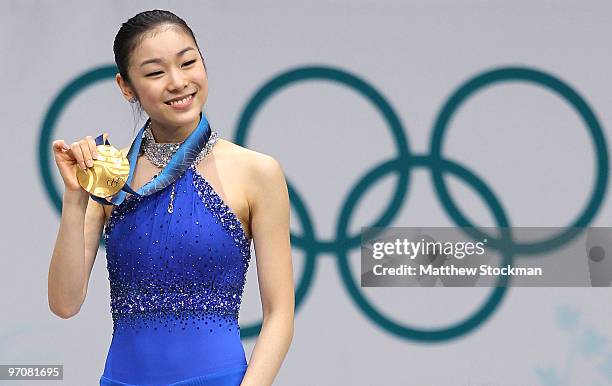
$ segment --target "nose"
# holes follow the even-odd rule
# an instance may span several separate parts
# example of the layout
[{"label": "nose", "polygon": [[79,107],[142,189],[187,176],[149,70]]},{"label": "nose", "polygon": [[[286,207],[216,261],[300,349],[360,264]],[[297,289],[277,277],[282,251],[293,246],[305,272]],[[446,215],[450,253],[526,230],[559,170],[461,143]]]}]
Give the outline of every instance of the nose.
[{"label": "nose", "polygon": [[173,69],[169,73],[169,83],[168,87],[170,91],[179,91],[183,89],[188,85],[188,81],[187,80],[184,76],[182,72],[182,71]]}]

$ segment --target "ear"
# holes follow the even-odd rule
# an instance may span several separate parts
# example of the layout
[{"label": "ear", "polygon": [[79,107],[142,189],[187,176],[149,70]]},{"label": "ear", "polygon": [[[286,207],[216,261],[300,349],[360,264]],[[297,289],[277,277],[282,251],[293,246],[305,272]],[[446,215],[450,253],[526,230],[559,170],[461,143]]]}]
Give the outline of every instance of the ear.
[{"label": "ear", "polygon": [[135,97],[135,96],[130,87],[127,83],[118,72],[115,77],[117,83],[124,97],[128,102],[133,98]]}]

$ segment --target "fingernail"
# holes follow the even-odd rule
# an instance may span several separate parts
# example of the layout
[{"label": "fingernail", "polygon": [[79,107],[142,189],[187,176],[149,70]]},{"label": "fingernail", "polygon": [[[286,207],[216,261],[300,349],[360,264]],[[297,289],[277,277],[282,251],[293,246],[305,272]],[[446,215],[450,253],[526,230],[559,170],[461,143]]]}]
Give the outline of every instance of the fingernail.
[{"label": "fingernail", "polygon": [[86,170],[86,168],[84,164],[83,163],[79,163],[79,167],[80,166],[82,170]]},{"label": "fingernail", "polygon": [[71,148],[66,144],[65,143],[63,147],[65,150],[69,150]]},{"label": "fingernail", "polygon": [[92,167],[93,165],[93,164],[92,160],[87,160],[86,162],[88,167]]},{"label": "fingernail", "polygon": [[93,156],[94,159],[98,159],[98,153],[94,153]]}]

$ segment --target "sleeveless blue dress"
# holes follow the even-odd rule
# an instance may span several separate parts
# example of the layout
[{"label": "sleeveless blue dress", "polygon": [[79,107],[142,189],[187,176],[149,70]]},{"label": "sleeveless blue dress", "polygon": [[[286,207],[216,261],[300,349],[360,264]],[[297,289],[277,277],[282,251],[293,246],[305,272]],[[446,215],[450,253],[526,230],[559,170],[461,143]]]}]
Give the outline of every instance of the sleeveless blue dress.
[{"label": "sleeveless blue dress", "polygon": [[[113,209],[105,229],[107,268],[109,273],[113,334],[100,384],[104,386],[130,385],[165,386],[239,386],[247,368],[245,353],[240,339],[238,316],[249,263],[251,242],[238,219],[193,164],[175,182],[175,197],[171,197],[172,185],[148,196],[129,195],[125,201]],[[168,208],[172,199],[173,210]]]}]

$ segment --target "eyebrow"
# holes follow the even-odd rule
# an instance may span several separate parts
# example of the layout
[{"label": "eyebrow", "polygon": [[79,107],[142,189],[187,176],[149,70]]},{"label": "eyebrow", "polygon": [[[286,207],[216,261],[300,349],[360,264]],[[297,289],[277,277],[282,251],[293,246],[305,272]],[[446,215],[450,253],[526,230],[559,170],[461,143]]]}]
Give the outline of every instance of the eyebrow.
[{"label": "eyebrow", "polygon": [[[140,64],[140,68],[141,67],[147,64],[154,63],[161,63],[162,61],[161,59],[157,58],[152,58],[154,59],[149,59],[144,61]],[[181,56],[187,52],[191,50],[196,50],[192,47],[187,47],[178,52],[176,56]]]}]

